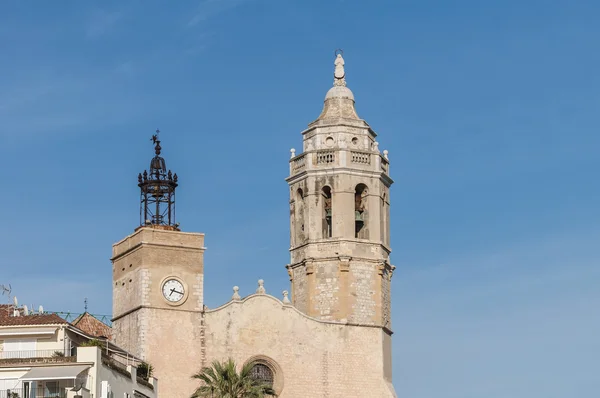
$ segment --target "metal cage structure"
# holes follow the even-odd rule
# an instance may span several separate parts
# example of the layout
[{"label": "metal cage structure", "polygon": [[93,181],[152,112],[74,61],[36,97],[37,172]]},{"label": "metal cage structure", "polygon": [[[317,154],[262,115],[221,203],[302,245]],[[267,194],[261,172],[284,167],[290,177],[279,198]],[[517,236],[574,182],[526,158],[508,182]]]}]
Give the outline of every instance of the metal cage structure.
[{"label": "metal cage structure", "polygon": [[167,229],[178,230],[178,225],[175,220],[175,191],[178,184],[178,176],[166,168],[166,163],[163,157],[161,157],[161,150],[160,141],[158,136],[159,130],[157,130],[155,135],[152,136],[152,141],[155,146],[155,155],[151,160],[149,170],[138,174],[138,185],[140,188],[140,226],[157,226]]}]

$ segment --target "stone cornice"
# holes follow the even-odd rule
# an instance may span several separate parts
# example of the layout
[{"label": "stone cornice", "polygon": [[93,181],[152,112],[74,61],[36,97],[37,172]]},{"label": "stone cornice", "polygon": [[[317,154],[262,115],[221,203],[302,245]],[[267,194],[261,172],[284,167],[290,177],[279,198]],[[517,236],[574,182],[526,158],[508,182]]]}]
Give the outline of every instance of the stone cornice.
[{"label": "stone cornice", "polygon": [[113,247],[119,245],[124,242],[128,239],[136,235],[149,230],[162,234],[169,234],[186,235],[205,236],[205,234],[200,232],[191,232],[173,231],[156,229],[152,228],[142,227],[138,227],[135,232],[129,235],[117,242],[112,245]]},{"label": "stone cornice", "polygon": [[140,241],[140,242],[118,254],[109,260],[114,261],[119,258],[138,250],[143,246],[150,246],[166,248],[171,249],[175,249],[179,250],[182,249],[187,250],[204,252],[206,249],[206,247],[200,247],[183,245],[179,245],[160,243],[148,242],[144,241]]},{"label": "stone cornice", "polygon": [[145,305],[139,305],[116,316],[111,319],[111,323],[130,314],[134,312],[138,311],[142,309],[153,309],[160,310],[175,311],[193,313],[201,314],[203,312],[199,310],[190,310],[179,308],[175,308],[171,307],[169,308],[153,306]]},{"label": "stone cornice", "polygon": [[392,251],[391,248],[382,243],[378,242],[374,242],[367,239],[362,239],[354,238],[356,239],[340,238],[328,238],[326,239],[310,239],[300,245],[294,247],[290,247],[289,250],[291,252],[298,249],[305,247],[309,245],[328,244],[340,242],[348,243],[348,242],[352,243],[368,245],[380,247],[383,248],[389,255]]},{"label": "stone cornice", "polygon": [[320,128],[329,128],[333,127],[348,128],[354,128],[359,129],[366,130],[374,136],[372,137],[376,137],[377,135],[366,121],[362,119],[358,119],[353,123],[348,123],[343,119],[337,119],[343,122],[337,122],[329,123],[321,121],[316,121],[311,123],[308,128],[302,131],[301,134],[304,136],[309,133]]}]

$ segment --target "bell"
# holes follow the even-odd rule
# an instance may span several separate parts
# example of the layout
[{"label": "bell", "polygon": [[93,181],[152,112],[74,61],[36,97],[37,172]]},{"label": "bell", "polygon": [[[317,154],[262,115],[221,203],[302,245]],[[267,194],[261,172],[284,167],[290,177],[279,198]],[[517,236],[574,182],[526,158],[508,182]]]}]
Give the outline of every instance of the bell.
[{"label": "bell", "polygon": [[363,215],[363,213],[359,211],[355,211],[355,221],[358,222],[364,222]]},{"label": "bell", "polygon": [[332,216],[332,211],[329,207],[329,209],[326,209],[326,216],[327,218],[331,218]]}]

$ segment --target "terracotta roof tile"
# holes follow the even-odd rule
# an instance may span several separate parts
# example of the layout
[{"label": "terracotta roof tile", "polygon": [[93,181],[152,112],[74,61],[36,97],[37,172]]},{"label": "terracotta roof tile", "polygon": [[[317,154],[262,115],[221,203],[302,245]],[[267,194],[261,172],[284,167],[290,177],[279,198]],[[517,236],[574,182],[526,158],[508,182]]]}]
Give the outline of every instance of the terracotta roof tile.
[{"label": "terracotta roof tile", "polygon": [[0,304],[0,318],[6,317],[8,316],[12,316],[14,306],[10,304]]},{"label": "terracotta roof tile", "polygon": [[0,326],[18,326],[39,325],[62,324],[68,324],[68,322],[59,316],[53,313],[41,314],[30,315],[24,316],[9,316],[10,308],[0,308]]},{"label": "terracotta roof tile", "polygon": [[112,335],[112,329],[107,325],[90,314],[86,312],[73,321],[72,325],[78,328],[84,332],[92,336],[97,337],[104,337],[110,340]]}]

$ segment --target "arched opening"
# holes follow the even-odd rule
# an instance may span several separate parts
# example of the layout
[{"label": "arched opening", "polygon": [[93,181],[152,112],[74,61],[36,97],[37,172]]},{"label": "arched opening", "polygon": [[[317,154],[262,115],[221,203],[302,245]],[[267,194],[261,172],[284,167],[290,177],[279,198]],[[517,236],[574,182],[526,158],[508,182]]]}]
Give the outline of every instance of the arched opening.
[{"label": "arched opening", "polygon": [[368,189],[366,185],[361,183],[356,186],[355,191],[355,238],[368,239],[368,231],[367,224],[368,210],[367,205]]},{"label": "arched opening", "polygon": [[380,232],[381,240],[383,244],[387,244],[387,229],[386,225],[387,225],[386,203],[387,198],[386,193],[383,193],[381,199],[381,205],[380,209],[381,215],[381,219]]},{"label": "arched opening", "polygon": [[[281,367],[272,359],[263,355],[257,355],[248,359],[244,364],[251,364],[249,375],[252,378],[271,387],[274,391],[276,395],[274,396],[280,396],[284,387],[284,379]],[[269,397],[272,395],[266,395]]]},{"label": "arched opening", "polygon": [[296,213],[295,216],[296,240],[297,244],[301,244],[305,240],[304,225],[304,194],[302,189],[298,188],[296,192],[295,209]]},{"label": "arched opening", "polygon": [[322,189],[322,194],[323,212],[322,210],[323,217],[323,221],[322,225],[323,227],[322,234],[323,238],[332,238],[332,201],[331,188],[328,186],[324,186]]}]

